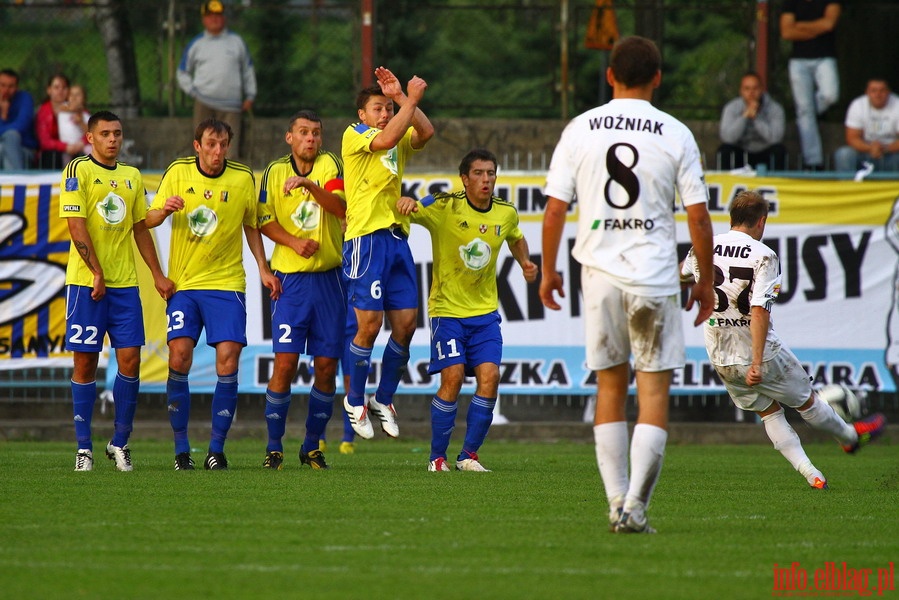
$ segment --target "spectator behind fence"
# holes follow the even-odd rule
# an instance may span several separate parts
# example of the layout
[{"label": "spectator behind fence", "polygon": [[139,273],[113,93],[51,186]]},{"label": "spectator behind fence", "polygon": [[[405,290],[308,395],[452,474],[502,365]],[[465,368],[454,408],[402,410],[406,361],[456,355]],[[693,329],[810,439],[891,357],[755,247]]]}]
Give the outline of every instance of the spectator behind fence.
[{"label": "spectator behind fence", "polygon": [[65,107],[68,97],[70,86],[69,80],[65,75],[57,73],[50,77],[47,88],[47,98],[38,109],[35,119],[35,130],[37,135],[39,148],[39,169],[56,170],[63,168],[67,156],[78,156],[85,154],[86,140],[81,140],[68,144],[60,139],[57,114]]},{"label": "spectator behind fence", "polygon": [[871,78],[867,84],[865,94],[856,98],[850,103],[845,120],[845,129],[846,145],[837,149],[834,155],[835,171],[855,171],[863,167],[862,162],[872,162],[875,171],[899,171],[899,97],[891,92],[888,82],[882,78]]},{"label": "spectator behind fence", "polygon": [[748,164],[755,169],[760,163],[773,170],[784,170],[786,166],[786,151],[782,142],[784,134],[785,116],[783,107],[766,93],[760,77],[756,72],[747,72],[741,79],[739,96],[726,104],[722,112],[719,130],[722,143],[717,152],[717,168],[725,170],[740,168]]},{"label": "spectator behind fence", "polygon": [[241,136],[242,112],[251,110],[257,91],[256,77],[251,57],[244,41],[239,35],[228,30],[222,1],[210,1],[202,4],[201,9],[204,32],[193,39],[185,48],[177,73],[178,83],[182,90],[194,99],[194,126],[211,117],[228,123],[233,133],[231,145],[235,159],[242,157],[240,142]]},{"label": "spectator behind fence", "polygon": [[30,163],[34,149],[37,145],[33,129],[34,100],[29,92],[18,89],[19,76],[16,71],[7,68],[0,71],[0,170],[22,170]]},{"label": "spectator behind fence", "polygon": [[789,75],[794,101],[804,167],[809,170],[823,170],[823,151],[817,118],[839,99],[839,77],[836,58],[836,37],[834,31],[841,12],[841,2],[834,0],[785,0],[780,21],[781,38],[794,42],[788,65]]},{"label": "spectator behind fence", "polygon": [[[86,93],[83,86],[75,84],[70,87],[67,100],[57,115],[57,122],[59,137],[61,141],[67,144],[82,144],[83,154],[88,155],[93,151],[87,140],[87,125],[91,114],[85,109]],[[62,158],[66,165],[74,156],[66,152]]]}]

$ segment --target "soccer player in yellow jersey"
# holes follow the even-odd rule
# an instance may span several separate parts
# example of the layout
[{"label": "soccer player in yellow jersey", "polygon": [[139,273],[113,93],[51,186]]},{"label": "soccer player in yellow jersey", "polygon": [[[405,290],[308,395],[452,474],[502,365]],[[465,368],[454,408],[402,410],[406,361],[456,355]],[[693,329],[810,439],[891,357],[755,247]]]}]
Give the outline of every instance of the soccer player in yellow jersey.
[{"label": "soccer player in yellow jersey", "polygon": [[166,299],[172,295],[175,286],[162,272],[152,239],[146,226],[146,195],[141,174],[137,169],[116,161],[124,140],[120,118],[109,111],[99,111],[89,118],[87,138],[92,147],[91,155],[73,159],[63,171],[60,198],[60,217],[65,219],[72,239],[66,274],[67,350],[73,351],[74,369],[71,382],[77,447],[75,471],[91,471],[93,466],[91,424],[96,394],[96,370],[106,333],[116,354],[118,370],[113,387],[115,413],[113,438],[106,446],[106,453],[120,471],[132,471],[128,440],[132,430],[139,388],[140,348],[145,342],[143,320],[131,236],[152,274],[157,291]]},{"label": "soccer player in yellow jersey", "polygon": [[[408,243],[409,219],[396,211],[396,202],[401,194],[401,185],[405,163],[411,153],[424,147],[435,131],[432,124],[418,106],[428,85],[423,79],[414,76],[407,84],[407,96],[395,75],[383,66],[374,71],[379,85],[362,90],[357,97],[358,122],[347,128],[342,138],[342,155],[345,167],[345,184],[347,199],[347,227],[343,249],[343,267],[347,282],[348,301],[358,321],[358,330],[347,352],[353,357],[349,389],[343,405],[356,432],[367,440],[375,435],[368,414],[369,410],[379,419],[383,431],[393,438],[399,434],[393,399],[402,372],[409,360],[408,347],[415,329],[418,306],[417,277]],[[367,399],[364,394],[373,346],[386,314],[391,328],[391,335],[383,354],[381,379],[375,396]],[[394,104],[401,108],[394,115]]]},{"label": "soccer player in yellow jersey", "polygon": [[476,390],[468,410],[466,436],[454,467],[461,471],[485,472],[477,453],[484,441],[492,421],[497,396],[502,347],[496,278],[496,267],[499,249],[506,242],[529,284],[537,280],[538,268],[530,259],[527,242],[518,226],[518,214],[513,205],[493,195],[496,181],[497,161],[492,153],[484,149],[475,149],[466,154],[460,164],[459,170],[464,190],[456,193],[435,193],[419,201],[404,196],[396,203],[400,214],[411,215],[412,222],[424,226],[431,233],[433,256],[433,278],[428,301],[431,335],[431,357],[429,373],[440,373],[440,386],[431,404],[432,441],[428,471],[449,471],[446,454],[457,413],[457,398],[466,375],[476,377]]},{"label": "soccer player in yellow jersey", "polygon": [[335,154],[322,151],[322,122],[315,112],[303,109],[291,117],[285,139],[291,150],[289,154],[270,163],[264,173],[259,197],[258,221],[261,232],[276,243],[271,265],[282,286],[282,295],[272,303],[271,312],[275,360],[273,373],[266,391],[265,414],[268,432],[268,442],[262,467],[281,470],[283,460],[283,438],[291,397],[291,384],[296,374],[300,353],[313,356],[314,380],[309,396],[305,438],[299,453],[301,464],[308,464],[314,469],[328,469],[319,441],[333,412],[337,365],[342,354],[346,316],[346,297],[341,274],[343,223],[346,213],[342,161]]},{"label": "soccer player in yellow jersey", "polygon": [[252,170],[246,165],[226,159],[232,135],[230,125],[214,119],[206,119],[196,127],[194,145],[197,156],[175,160],[166,170],[147,215],[147,226],[156,227],[171,215],[169,274],[177,289],[167,304],[169,371],[167,385],[168,409],[175,440],[175,470],[190,470],[194,468],[187,431],[190,405],[188,375],[192,364],[193,350],[204,327],[207,343],[215,348],[217,381],[213,395],[211,439],[204,466],[208,470],[227,469],[224,444],[237,404],[239,358],[246,339],[245,276],[242,258],[243,235],[257,263],[262,283],[276,300],[281,288],[280,282],[270,271],[257,227],[256,192]]}]

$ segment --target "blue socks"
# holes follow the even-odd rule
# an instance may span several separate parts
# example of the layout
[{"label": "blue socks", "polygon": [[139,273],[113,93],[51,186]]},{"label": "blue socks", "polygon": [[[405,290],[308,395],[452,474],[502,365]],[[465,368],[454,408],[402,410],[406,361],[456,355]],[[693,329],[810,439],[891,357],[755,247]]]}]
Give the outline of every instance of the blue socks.
[{"label": "blue socks", "polygon": [[273,392],[271,389],[266,389],[266,395],[265,416],[268,433],[268,444],[266,450],[268,452],[283,452],[283,448],[282,439],[285,433],[287,416],[291,401],[291,396],[290,391],[282,393]]},{"label": "blue socks", "polygon": [[227,435],[233,421],[237,405],[238,373],[236,370],[233,374],[219,375],[214,391],[212,401],[212,428],[209,449],[209,453],[222,453]]},{"label": "blue socks", "polygon": [[388,341],[383,354],[381,368],[381,379],[376,394],[377,401],[385,405],[392,404],[394,395],[398,387],[401,376],[404,369],[408,363],[410,357],[408,347],[402,346],[391,337]]},{"label": "blue socks", "polygon": [[457,402],[446,402],[435,395],[431,402],[431,413],[432,435],[430,460],[434,460],[439,457],[445,458],[451,435],[455,425],[455,420],[457,412]]},{"label": "blue socks", "polygon": [[362,406],[364,403],[364,394],[369,372],[372,348],[366,348],[350,343],[349,353],[352,358],[350,373],[350,388],[347,392],[348,401],[351,406]]},{"label": "blue socks", "polygon": [[476,453],[483,443],[493,419],[493,413],[497,398],[485,398],[474,395],[468,410],[466,422],[467,427],[462,452],[459,456],[460,461]]},{"label": "blue socks", "polygon": [[188,379],[188,374],[179,372],[169,369],[169,373],[166,388],[168,399],[168,413],[174,436],[175,454],[191,451],[187,429],[189,420],[190,406],[190,393]]},{"label": "blue socks", "polygon": [[77,383],[72,380],[71,385],[73,400],[73,410],[75,431],[78,449],[92,450],[91,430],[92,416],[94,406],[96,399],[96,381],[88,383]]},{"label": "blue socks", "polygon": [[302,445],[302,451],[305,453],[318,449],[320,440],[331,417],[333,412],[334,393],[327,394],[312,386],[309,396],[309,406],[306,424],[306,433],[304,441]]},{"label": "blue socks", "polygon": [[114,427],[115,431],[111,442],[113,446],[124,447],[128,442],[133,426],[139,388],[139,377],[127,377],[118,371],[113,386],[113,392],[115,411]]}]

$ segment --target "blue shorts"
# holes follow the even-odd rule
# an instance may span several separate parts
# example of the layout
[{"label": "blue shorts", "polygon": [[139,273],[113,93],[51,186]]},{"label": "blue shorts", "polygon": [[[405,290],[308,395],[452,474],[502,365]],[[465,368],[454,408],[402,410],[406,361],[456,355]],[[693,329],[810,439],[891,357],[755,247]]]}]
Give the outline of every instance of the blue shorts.
[{"label": "blue shorts", "polygon": [[196,345],[201,332],[205,327],[207,344],[213,346],[222,341],[234,341],[246,346],[246,314],[245,293],[232,291],[196,290],[176,291],[168,302],[166,311],[167,317],[167,341],[182,337],[190,337]]},{"label": "blue shorts", "polygon": [[345,241],[343,247],[343,272],[347,282],[348,302],[350,306],[369,311],[399,310],[419,307],[419,297],[416,270],[407,238],[398,227],[388,229],[383,229],[360,237]]},{"label": "blue shorts", "polygon": [[66,288],[66,311],[67,331],[65,343],[65,350],[81,352],[100,352],[103,348],[104,338],[108,333],[111,347],[117,348],[141,347],[145,342],[145,334],[142,310],[138,287],[116,288],[107,288],[104,297],[95,302],[91,297],[92,287],[69,285]]},{"label": "blue shorts", "polygon": [[326,272],[275,273],[282,283],[282,293],[279,299],[272,302],[271,314],[272,320],[272,343],[274,352],[305,354],[339,359],[343,354],[344,333],[346,324],[346,296],[339,267]]},{"label": "blue shorts", "polygon": [[430,318],[431,339],[431,359],[428,371],[431,375],[440,372],[445,368],[457,364],[464,364],[466,368],[465,372],[467,376],[473,376],[475,366],[486,363],[500,364],[502,356],[501,316],[495,311],[484,315],[466,318],[436,317]]}]

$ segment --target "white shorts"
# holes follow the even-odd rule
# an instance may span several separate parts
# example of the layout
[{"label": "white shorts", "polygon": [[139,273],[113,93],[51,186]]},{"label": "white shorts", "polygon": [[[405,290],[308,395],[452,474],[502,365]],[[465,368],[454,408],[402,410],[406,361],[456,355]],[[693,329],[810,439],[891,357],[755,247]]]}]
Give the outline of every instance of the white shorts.
[{"label": "white shorts", "polygon": [[598,270],[584,266],[582,270],[582,287],[585,305],[586,345],[586,357],[587,367],[592,370],[601,370],[625,363],[633,356],[633,366],[636,371],[657,372],[682,368],[686,362],[681,310],[677,295],[656,297],[638,296],[624,291],[614,285]]},{"label": "white shorts", "polygon": [[810,376],[803,368],[795,355],[787,347],[782,347],[779,353],[770,360],[763,363],[763,381],[755,386],[748,386],[744,381],[750,365],[715,366],[735,405],[743,410],[758,412],[767,409],[773,401],[792,408],[798,408],[808,400],[812,392]]}]

